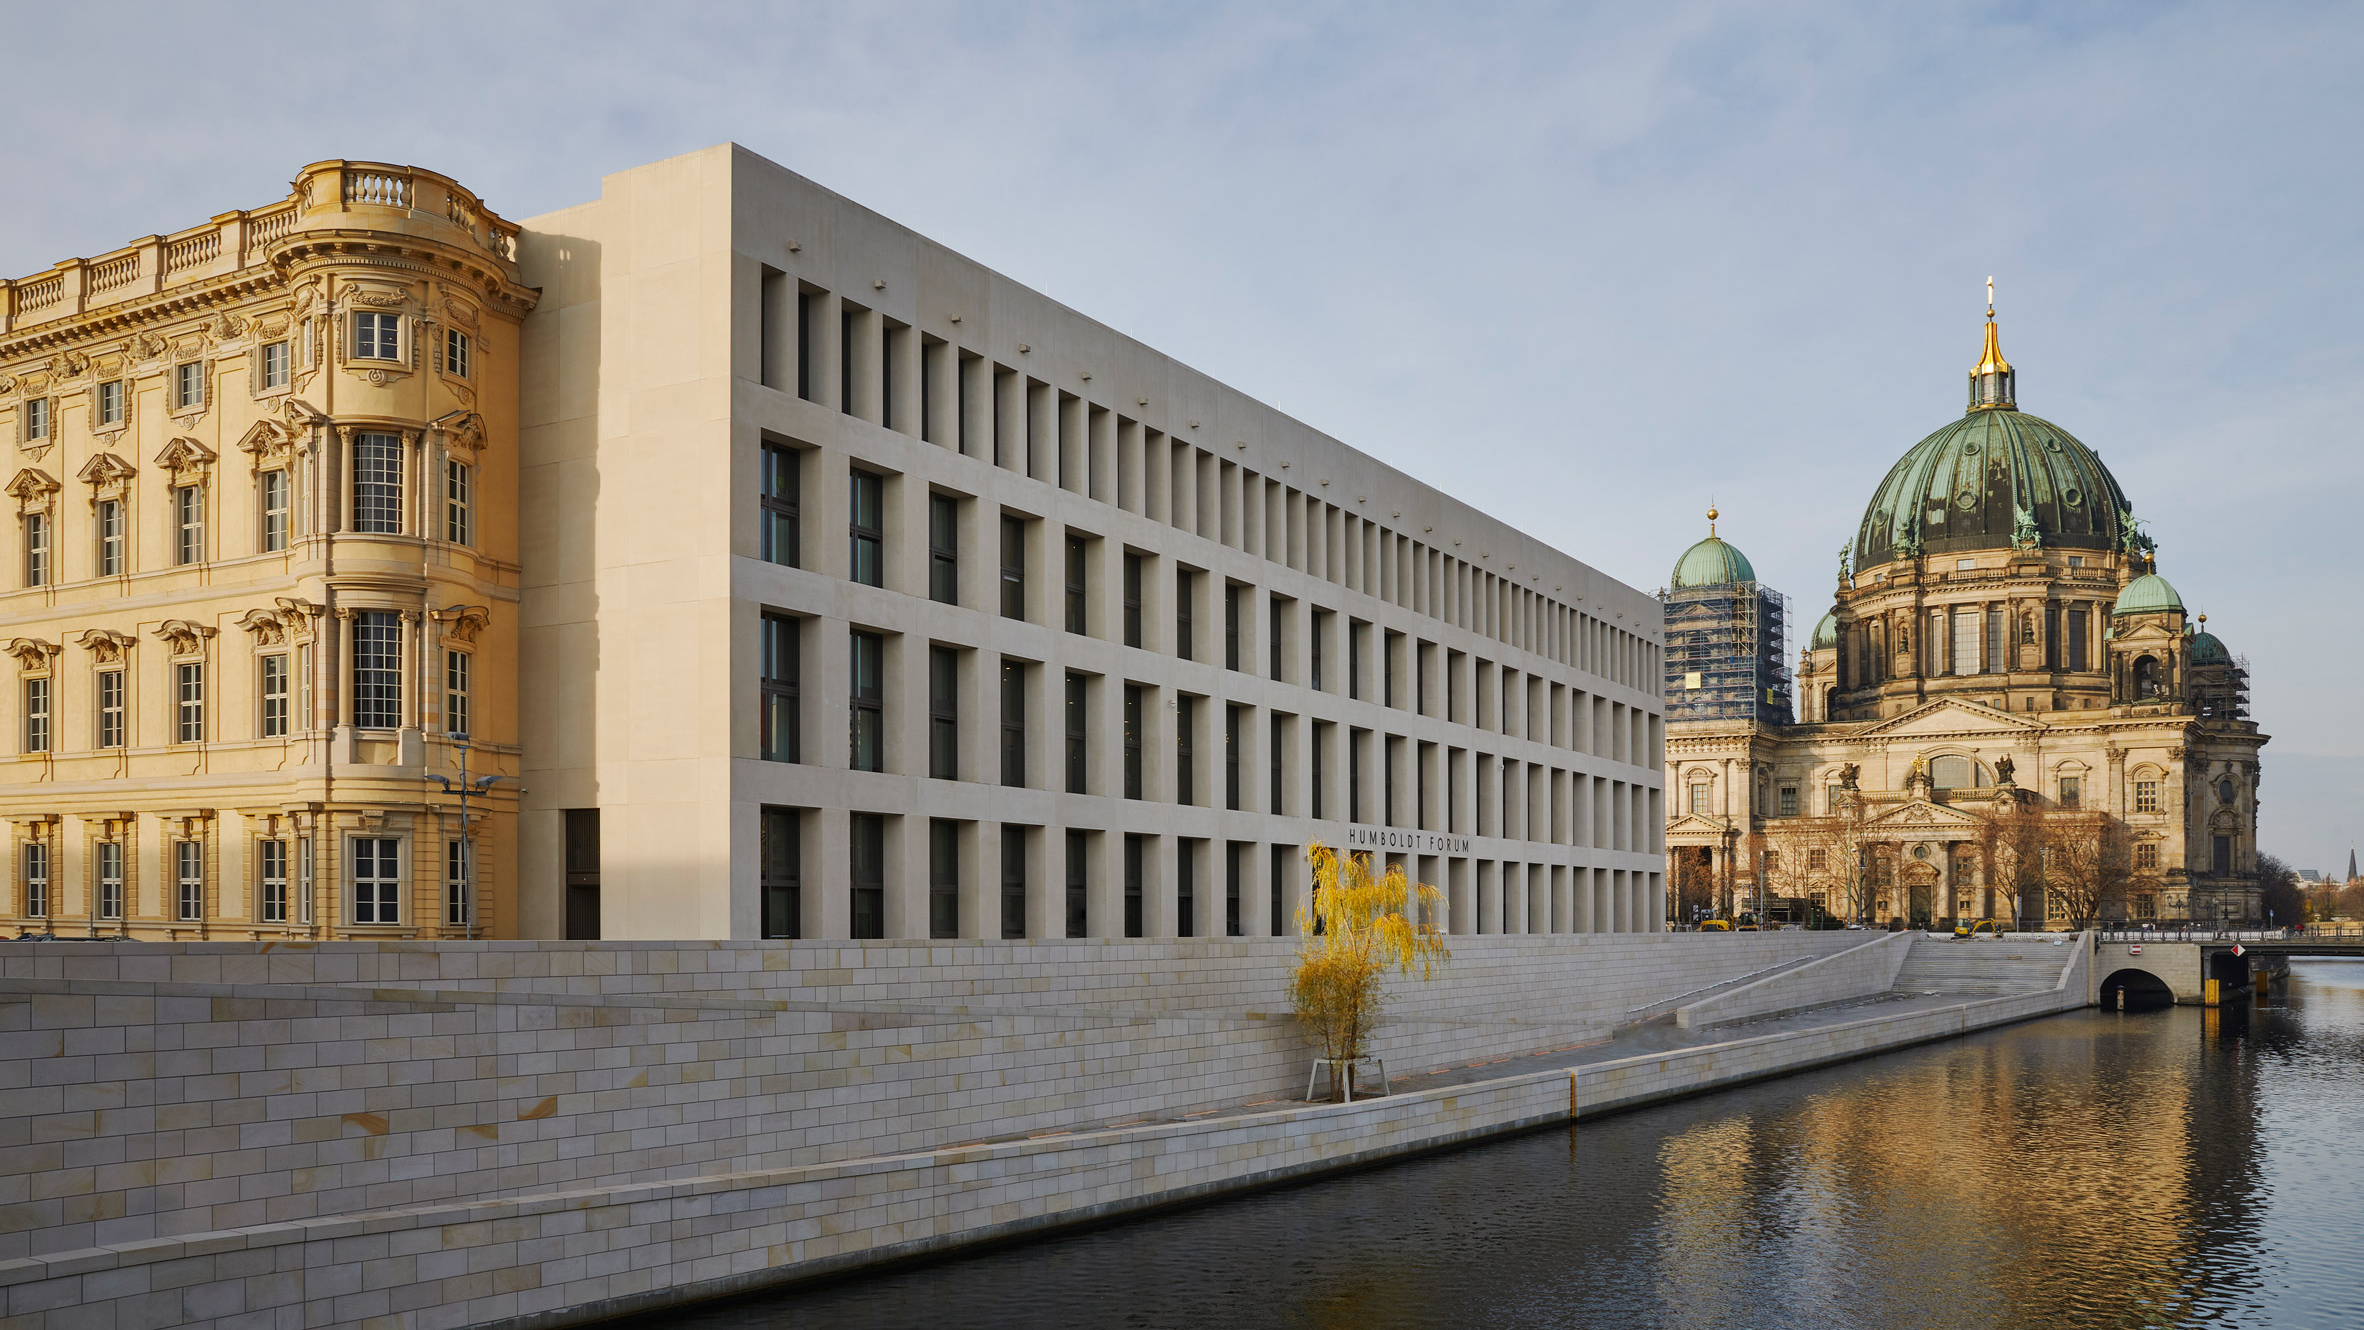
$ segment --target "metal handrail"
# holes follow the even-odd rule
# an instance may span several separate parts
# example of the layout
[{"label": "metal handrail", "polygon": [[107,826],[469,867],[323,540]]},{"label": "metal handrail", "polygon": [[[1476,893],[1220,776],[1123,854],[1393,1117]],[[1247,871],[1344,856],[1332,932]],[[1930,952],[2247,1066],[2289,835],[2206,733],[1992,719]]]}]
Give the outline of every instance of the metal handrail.
[{"label": "metal handrail", "polygon": [[1718,981],[1694,990],[1632,1008],[1627,1009],[1625,1013],[1629,1017],[1652,1008],[1671,1004],[1680,1004],[1683,1000],[1729,985],[1737,984],[1824,958],[1810,956],[1794,958],[1738,976]]}]

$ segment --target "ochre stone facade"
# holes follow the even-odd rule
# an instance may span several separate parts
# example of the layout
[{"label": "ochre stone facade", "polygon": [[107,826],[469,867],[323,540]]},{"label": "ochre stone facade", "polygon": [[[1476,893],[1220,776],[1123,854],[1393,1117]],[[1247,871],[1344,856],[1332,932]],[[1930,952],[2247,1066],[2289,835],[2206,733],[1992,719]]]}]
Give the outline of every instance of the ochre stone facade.
[{"label": "ochre stone facade", "polygon": [[[0,693],[0,811],[12,838],[0,923],[29,932],[167,939],[514,935],[517,344],[519,321],[537,297],[514,278],[515,229],[454,181],[416,168],[331,160],[304,168],[286,199],[0,285],[0,434],[11,450],[12,554],[0,564],[0,633],[14,678]],[[469,826],[462,830],[458,730],[465,733]]]}]

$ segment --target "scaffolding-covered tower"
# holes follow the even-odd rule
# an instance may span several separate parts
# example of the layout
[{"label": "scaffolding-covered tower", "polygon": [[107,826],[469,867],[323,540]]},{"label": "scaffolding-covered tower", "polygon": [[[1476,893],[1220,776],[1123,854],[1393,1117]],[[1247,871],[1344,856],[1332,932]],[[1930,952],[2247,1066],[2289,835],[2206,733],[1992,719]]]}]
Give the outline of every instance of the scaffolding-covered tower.
[{"label": "scaffolding-covered tower", "polygon": [[1714,535],[1715,510],[1710,509],[1710,535],[1687,551],[1676,566],[1672,584],[1664,594],[1665,694],[1668,721],[1755,721],[1784,726],[1793,723],[1792,684],[1785,648],[1786,597],[1756,581],[1752,567],[1741,551]]}]

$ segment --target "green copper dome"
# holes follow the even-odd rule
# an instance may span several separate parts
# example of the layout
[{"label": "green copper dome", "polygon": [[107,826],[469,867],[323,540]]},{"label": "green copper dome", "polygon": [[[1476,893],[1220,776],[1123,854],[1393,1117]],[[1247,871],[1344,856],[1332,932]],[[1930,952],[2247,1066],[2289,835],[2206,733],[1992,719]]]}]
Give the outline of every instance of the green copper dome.
[{"label": "green copper dome", "polygon": [[2011,409],[1978,409],[1923,439],[1895,464],[1866,508],[1854,547],[1854,568],[1867,569],[1902,557],[2011,549],[2030,531],[2047,548],[2107,550],[2123,548],[2130,537],[2131,513],[2122,489],[2094,452],[2065,431],[2043,419]]},{"label": "green copper dome", "polygon": [[2190,665],[2198,666],[2230,663],[2230,652],[2216,635],[2203,631],[2196,631],[2189,639],[2188,658]]},{"label": "green copper dome", "polygon": [[2165,579],[2154,573],[2136,578],[2121,591],[2113,607],[2113,615],[2124,615],[2183,611],[2184,607],[2177,592]]},{"label": "green copper dome", "polygon": [[1699,588],[1755,581],[1755,574],[1749,560],[1735,547],[1712,534],[1685,551],[1675,566],[1671,586],[1676,590]]},{"label": "green copper dome", "polygon": [[1834,613],[1826,612],[1815,626],[1810,642],[1810,651],[1837,647],[1838,627]]}]

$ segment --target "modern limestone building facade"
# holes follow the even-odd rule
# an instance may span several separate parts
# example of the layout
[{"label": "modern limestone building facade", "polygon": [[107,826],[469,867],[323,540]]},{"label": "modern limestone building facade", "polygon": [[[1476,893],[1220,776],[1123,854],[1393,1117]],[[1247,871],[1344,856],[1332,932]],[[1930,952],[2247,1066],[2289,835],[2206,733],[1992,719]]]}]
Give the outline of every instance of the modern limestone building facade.
[{"label": "modern limestone building facade", "polygon": [[521,388],[521,925],[529,934],[625,937],[1112,937],[1274,933],[1302,894],[1307,839],[1376,850],[1445,888],[1454,931],[1653,931],[1661,918],[1659,624],[1650,598],[1086,317],[737,147],[725,146],[607,177],[598,200],[524,223],[518,264],[540,299],[524,328]]},{"label": "modern limestone building facade", "polygon": [[[8,890],[0,922],[24,931],[151,938],[508,935],[517,929],[515,864],[518,326],[535,297],[515,276],[515,229],[453,180],[413,168],[326,161],[302,169],[289,197],[0,285],[0,435],[8,445],[9,555],[0,562],[0,636],[11,677],[0,692],[0,813],[8,832]],[[508,777],[459,806],[456,731],[469,733],[470,774]]]},{"label": "modern limestone building facade", "polygon": [[[1912,447],[1880,482],[1842,559],[1833,605],[1798,656],[1796,723],[1705,715],[1685,706],[1685,667],[1670,658],[1664,687],[1675,702],[1667,750],[1670,870],[1684,898],[1745,911],[1760,890],[1872,921],[2010,918],[2065,928],[2082,916],[2210,923],[2259,918],[2255,854],[2262,734],[2246,712],[2246,671],[2156,570],[2155,548],[2099,454],[2054,424],[2017,410],[2015,372],[2001,354],[1991,308],[1965,414]],[[1679,560],[1668,609],[1755,587],[1748,561],[1712,534]]]}]

